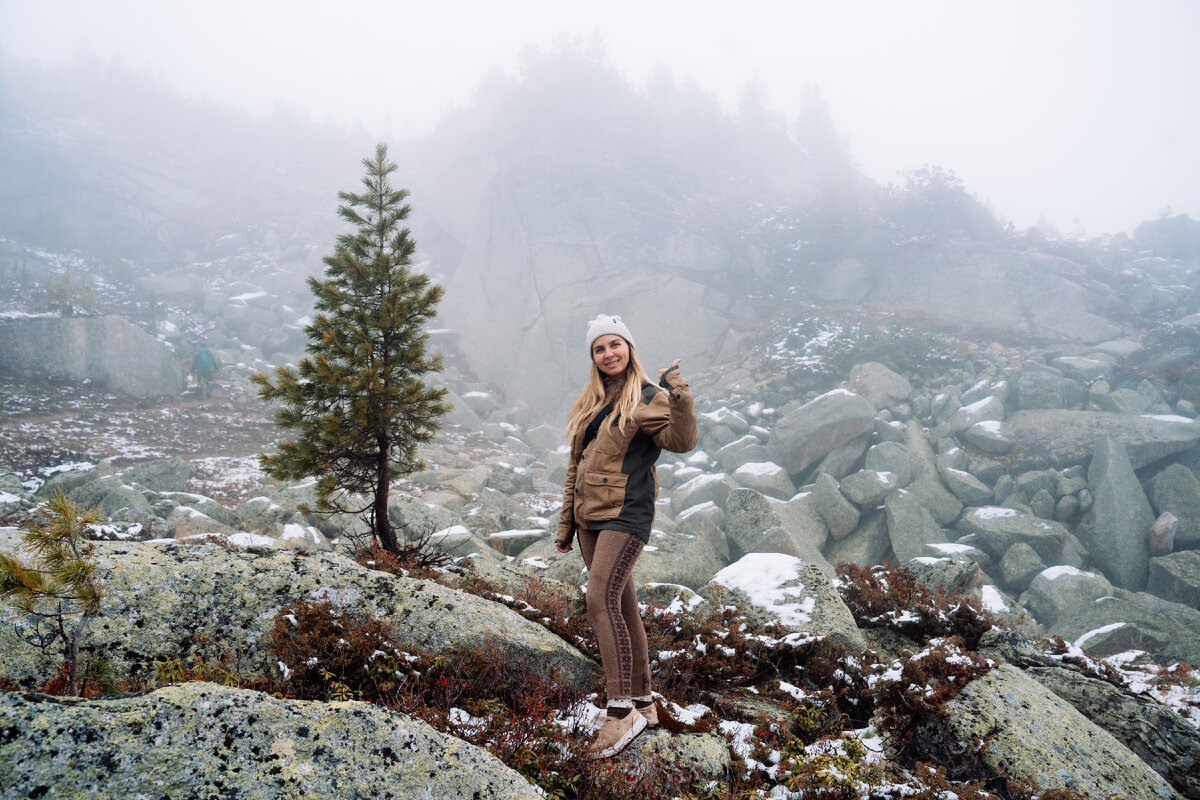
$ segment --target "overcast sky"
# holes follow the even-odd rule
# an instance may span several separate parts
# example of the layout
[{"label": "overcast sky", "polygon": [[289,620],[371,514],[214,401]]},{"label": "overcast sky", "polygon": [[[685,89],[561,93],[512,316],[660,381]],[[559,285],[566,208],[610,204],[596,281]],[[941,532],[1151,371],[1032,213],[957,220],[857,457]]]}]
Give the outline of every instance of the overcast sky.
[{"label": "overcast sky", "polygon": [[764,82],[773,108],[794,120],[805,83],[816,84],[828,98],[835,125],[848,136],[853,155],[867,174],[884,183],[900,180],[895,173],[929,163],[956,170],[970,191],[1023,229],[1043,216],[1065,233],[1128,231],[1167,208],[1200,218],[1200,6],[1198,0],[997,0],[993,2],[910,0],[859,2],[660,0],[576,2],[569,0],[341,0],[332,3],[301,0],[0,0],[0,46],[10,55],[47,64],[66,63],[85,51],[145,71],[182,91],[266,113],[279,103],[321,119],[360,120],[374,133],[400,138],[426,134],[447,110],[468,103],[483,74],[495,67],[515,75],[525,46],[550,47],[557,37],[598,36],[616,69],[639,88],[658,63],[716,93],[732,111],[742,86],[756,77]]}]

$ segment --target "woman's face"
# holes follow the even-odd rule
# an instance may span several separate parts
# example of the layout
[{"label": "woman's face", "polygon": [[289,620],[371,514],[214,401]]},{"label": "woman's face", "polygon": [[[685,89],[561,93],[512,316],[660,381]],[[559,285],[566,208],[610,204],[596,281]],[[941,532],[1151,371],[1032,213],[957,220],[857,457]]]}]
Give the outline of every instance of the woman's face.
[{"label": "woman's face", "polygon": [[627,343],[621,336],[610,334],[597,338],[592,345],[592,354],[595,363],[603,374],[610,377],[615,377],[623,374],[629,362],[629,352]]}]

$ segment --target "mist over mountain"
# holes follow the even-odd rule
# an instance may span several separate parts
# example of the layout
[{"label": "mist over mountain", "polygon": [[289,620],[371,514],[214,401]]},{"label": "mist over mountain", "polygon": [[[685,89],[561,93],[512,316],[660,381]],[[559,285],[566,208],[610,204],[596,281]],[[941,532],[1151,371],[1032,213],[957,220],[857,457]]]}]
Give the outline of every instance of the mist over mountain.
[{"label": "mist over mountain", "polygon": [[[601,51],[566,44],[547,52],[529,52],[517,79],[495,72],[480,85],[474,104],[447,117],[429,137],[394,146],[403,184],[412,189],[412,226],[426,267],[448,286],[442,320],[459,333],[462,352],[482,380],[529,397],[537,414],[560,407],[586,365],[570,342],[597,308],[639,319],[654,362],[680,357],[704,367],[741,346],[741,336],[775,315],[787,288],[825,283],[848,270],[876,270],[914,244],[949,241],[991,244],[1011,233],[948,171],[931,166],[907,175],[906,186],[879,186],[859,173],[818,89],[811,87],[795,120],[769,110],[760,87],[747,85],[735,116],[726,114],[712,94],[661,69],[641,92],[618,76]],[[206,102],[182,99],[145,77],[91,61],[49,73],[10,60],[5,72],[0,163],[11,177],[3,188],[0,223],[6,237],[24,246],[78,252],[98,262],[144,278],[141,289],[192,300],[237,278],[276,292],[303,317],[303,275],[318,272],[336,234],[335,192],[353,187],[359,160],[372,144],[364,134],[279,113],[262,120]],[[241,339],[270,355],[295,356],[284,344]],[[936,297],[906,303],[938,316]],[[844,287],[825,294],[844,300]]]}]

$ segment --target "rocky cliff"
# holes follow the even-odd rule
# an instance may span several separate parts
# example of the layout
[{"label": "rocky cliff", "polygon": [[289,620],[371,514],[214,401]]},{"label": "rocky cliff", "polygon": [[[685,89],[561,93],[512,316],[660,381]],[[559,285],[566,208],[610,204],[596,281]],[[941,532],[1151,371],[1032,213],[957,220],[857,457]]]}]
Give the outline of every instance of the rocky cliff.
[{"label": "rocky cliff", "polygon": [[0,370],[24,376],[46,376],[79,380],[95,380],[113,390],[136,396],[176,396],[184,389],[183,368],[168,347],[120,317],[104,316],[100,317],[43,317],[0,319]]}]

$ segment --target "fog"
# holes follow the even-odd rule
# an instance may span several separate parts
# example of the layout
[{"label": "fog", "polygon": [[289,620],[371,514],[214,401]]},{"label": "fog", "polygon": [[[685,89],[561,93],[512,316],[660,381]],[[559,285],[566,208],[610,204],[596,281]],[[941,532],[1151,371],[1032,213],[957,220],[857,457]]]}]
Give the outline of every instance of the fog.
[{"label": "fog", "polygon": [[139,71],[187,95],[267,114],[282,109],[398,140],[426,135],[447,112],[470,103],[485,76],[495,70],[518,76],[525,52],[564,40],[582,40],[602,49],[621,77],[641,87],[660,66],[712,93],[732,112],[749,84],[760,86],[770,110],[794,121],[806,86],[816,85],[828,100],[830,114],[863,172],[881,183],[899,182],[897,173],[932,163],[957,172],[970,192],[1020,229],[1044,220],[1066,234],[1116,233],[1166,211],[1200,213],[1200,121],[1194,99],[1200,61],[1194,42],[1200,33],[1200,6],[1186,0],[1141,3],[1087,2],[752,3],[732,14],[729,4],[684,2],[572,4],[544,0],[504,4],[477,2],[345,2],[337,4],[274,2],[169,3],[123,0],[108,3],[0,0],[0,47],[12,57],[46,66],[68,65],[86,55]]}]

